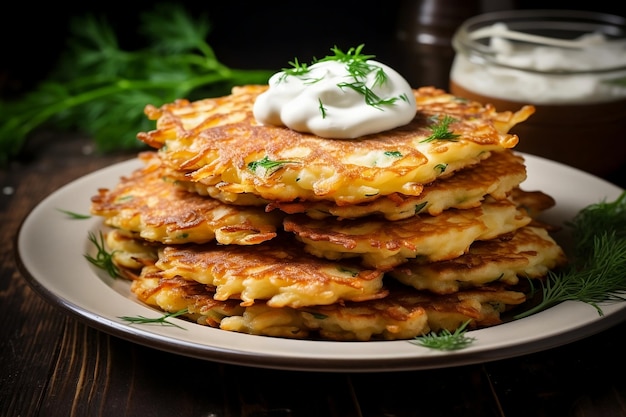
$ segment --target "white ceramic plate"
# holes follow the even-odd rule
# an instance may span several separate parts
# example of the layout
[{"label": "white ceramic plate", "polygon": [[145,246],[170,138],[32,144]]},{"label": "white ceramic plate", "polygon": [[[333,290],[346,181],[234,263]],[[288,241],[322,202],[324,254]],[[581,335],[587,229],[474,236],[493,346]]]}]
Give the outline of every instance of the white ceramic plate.
[{"label": "white ceramic plate", "polygon": [[[113,187],[121,177],[142,165],[135,158],[95,172],[68,184],[44,199],[24,220],[17,236],[16,249],[19,266],[31,286],[46,300],[77,316],[91,326],[116,336],[154,348],[183,355],[222,362],[268,368],[319,371],[382,371],[427,369],[478,363],[522,355],[559,346],[592,335],[618,323],[626,318],[626,301],[602,305],[603,317],[590,305],[580,302],[565,302],[535,315],[489,328],[467,332],[476,341],[465,349],[449,352],[428,349],[406,341],[338,342],[291,340],[234,333],[197,325],[181,319],[168,319],[181,327],[152,324],[131,325],[118,317],[128,316],[161,317],[162,313],[141,304],[132,298],[127,281],[111,279],[95,268],[83,256],[94,247],[88,239],[88,232],[98,232],[102,220],[96,216],[86,220],[73,219],[59,210],[89,214],[90,199],[99,187]],[[525,155],[528,169],[528,178],[521,186],[526,190],[541,190],[556,198],[557,205],[544,214],[545,220],[559,224],[570,219],[583,207],[603,200],[612,202],[622,193],[622,189],[596,177],[570,167],[530,155]]]}]

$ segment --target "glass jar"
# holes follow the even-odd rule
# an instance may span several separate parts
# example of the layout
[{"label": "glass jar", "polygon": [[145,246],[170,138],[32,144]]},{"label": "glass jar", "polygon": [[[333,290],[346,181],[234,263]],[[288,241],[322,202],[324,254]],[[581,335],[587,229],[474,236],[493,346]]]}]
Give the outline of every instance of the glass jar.
[{"label": "glass jar", "polygon": [[626,19],[615,15],[591,12],[562,10],[510,10],[483,14],[468,19],[458,28],[453,37],[455,56],[450,73],[450,92],[455,95],[494,105],[498,111],[517,110],[525,104],[533,104],[537,111],[527,120],[511,129],[519,136],[520,141],[516,149],[568,164],[600,176],[609,176],[626,166]]}]

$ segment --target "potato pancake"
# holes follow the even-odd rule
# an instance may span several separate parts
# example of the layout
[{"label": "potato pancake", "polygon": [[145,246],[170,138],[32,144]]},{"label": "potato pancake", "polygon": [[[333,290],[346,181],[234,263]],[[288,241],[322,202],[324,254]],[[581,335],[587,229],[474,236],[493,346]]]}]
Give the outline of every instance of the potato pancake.
[{"label": "potato pancake", "polygon": [[563,250],[552,238],[545,229],[527,226],[519,229],[510,235],[486,241],[477,241],[470,246],[469,252],[457,258],[445,261],[423,264],[410,261],[388,272],[388,275],[405,284],[420,290],[426,290],[442,294],[446,294],[496,281],[511,285],[517,284],[520,277],[531,279],[544,277],[551,270],[564,265],[567,261]]},{"label": "potato pancake", "polygon": [[468,209],[449,209],[436,216],[420,215],[393,222],[377,219],[363,218],[352,220],[325,219],[321,220],[312,219],[303,215],[288,215],[284,221],[284,231],[293,232],[300,241],[304,242],[306,251],[321,258],[336,259],[359,257],[364,265],[378,269],[387,270],[402,264],[410,259],[416,259],[421,263],[432,262],[455,258],[467,252],[471,244],[477,240],[487,240],[513,231],[528,224],[532,220],[510,200],[499,200],[487,199],[481,206]]},{"label": "potato pancake", "polygon": [[382,299],[359,302],[347,302],[321,306],[309,306],[301,308],[281,307],[271,307],[261,301],[249,306],[242,306],[235,300],[216,300],[210,286],[176,277],[164,279],[162,272],[148,267],[145,273],[131,283],[131,289],[140,301],[171,313],[187,309],[186,317],[196,323],[226,330],[250,334],[297,339],[315,339],[341,341],[399,340],[412,338],[443,329],[452,331],[469,320],[469,329],[501,324],[501,313],[524,302],[526,298],[522,292],[508,289],[499,284],[447,295],[437,295],[404,288],[393,288],[390,295]]},{"label": "potato pancake", "polygon": [[146,165],[120,181],[113,189],[99,189],[97,194],[91,198],[91,213],[104,217],[104,223],[109,226],[125,230],[149,241],[171,244],[194,243],[203,243],[215,240],[222,244],[255,245],[276,237],[276,228],[281,225],[282,217],[280,213],[265,213],[262,208],[236,206],[228,205],[213,199],[203,197],[180,187],[164,175],[161,162],[154,152],[145,152],[139,156]]},{"label": "potato pancake", "polygon": [[[419,196],[425,185],[489,157],[491,152],[512,148],[518,143],[518,136],[508,133],[510,128],[529,117],[535,111],[531,105],[514,112],[497,113],[493,107],[459,99],[438,89],[427,87],[414,90],[417,106],[416,117],[408,124],[388,131],[351,140],[327,139],[281,127],[260,125],[253,117],[252,108],[256,97],[266,90],[268,86],[243,86],[235,88],[230,96],[192,102],[181,100],[159,107],[147,106],[145,112],[150,119],[158,121],[156,130],[137,134],[140,140],[160,151],[162,159],[169,167],[182,173],[191,180],[216,187],[226,193],[239,194],[249,193],[271,201],[288,202],[299,200],[313,201],[328,200],[340,205],[368,202],[382,196],[396,194]],[[443,139],[437,135],[442,129],[446,131]]]},{"label": "potato pancake", "polygon": [[180,186],[191,192],[197,193],[202,196],[213,198],[227,204],[242,206],[261,206],[265,207],[270,201],[253,194],[247,193],[231,193],[218,188],[218,184],[208,184],[192,181],[183,173],[169,168],[165,168],[165,175],[175,181]]},{"label": "potato pancake", "polygon": [[556,202],[553,197],[541,191],[537,190],[531,191],[522,189],[518,187],[511,190],[511,197],[519,207],[523,208],[534,220],[543,212],[554,206]]},{"label": "potato pancake", "polygon": [[332,216],[342,219],[350,219],[374,215],[382,215],[386,219],[392,221],[400,220],[419,214],[437,215],[450,208],[465,209],[479,206],[488,195],[496,199],[503,199],[527,177],[523,158],[509,150],[493,152],[490,157],[473,166],[459,170],[451,176],[439,179],[427,185],[418,197],[395,194],[381,197],[370,202],[350,205],[337,205],[327,201],[305,202],[272,202],[267,205],[267,210],[278,209],[289,214],[304,213],[313,218],[320,219]]},{"label": "potato pancake", "polygon": [[368,269],[350,261],[330,261],[307,254],[296,241],[277,238],[253,247],[248,246],[207,244],[206,245],[166,246],[159,250],[159,258],[155,265],[163,271],[163,276],[167,278],[180,277],[215,287],[215,298],[220,301],[235,297],[241,300],[242,305],[250,305],[259,300],[267,300],[268,305],[274,307],[290,306],[296,308],[311,305],[327,305],[345,300],[360,301],[383,297],[387,294],[383,287],[383,272],[375,269]]},{"label": "potato pancake", "polygon": [[[291,329],[281,332],[281,337],[290,337],[289,330],[300,333],[302,328],[306,329],[307,336],[324,340],[347,341],[391,340],[410,339],[433,331],[437,332],[443,329],[453,331],[468,321],[468,328],[477,328],[501,324],[501,313],[527,300],[523,292],[506,289],[498,284],[448,295],[437,295],[424,292],[412,291],[402,288],[396,293],[393,288],[390,295],[384,299],[368,301],[360,303],[349,302],[324,306],[314,306],[296,310],[280,309],[273,309],[261,304],[248,307],[243,315],[224,318],[220,325],[221,329],[246,333],[267,335],[274,333],[276,327],[280,328],[286,323],[290,323]],[[285,315],[291,318],[290,322],[285,321]]]},{"label": "potato pancake", "polygon": [[118,268],[123,277],[133,280],[143,267],[153,265],[158,259],[158,248],[162,245],[135,238],[131,233],[125,232],[119,229],[114,229],[105,233],[105,243],[111,255],[111,260]]},{"label": "potato pancake", "polygon": [[245,311],[245,307],[241,306],[238,300],[215,300],[212,295],[212,288],[206,285],[185,280],[179,277],[171,279],[163,279],[159,278],[160,271],[154,267],[146,267],[142,275],[133,280],[131,284],[131,291],[142,302],[168,312],[178,312],[184,309],[189,309],[185,317],[201,324],[217,328],[223,318],[235,315],[242,315]]}]

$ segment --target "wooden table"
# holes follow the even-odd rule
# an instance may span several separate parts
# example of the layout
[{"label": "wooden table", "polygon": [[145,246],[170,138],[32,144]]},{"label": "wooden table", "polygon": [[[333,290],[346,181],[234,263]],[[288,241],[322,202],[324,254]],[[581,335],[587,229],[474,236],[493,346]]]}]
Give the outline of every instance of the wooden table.
[{"label": "wooden table", "polygon": [[443,369],[395,372],[351,373],[306,372],[256,368],[218,363],[185,357],[132,343],[91,328],[41,299],[29,286],[17,268],[13,245],[20,223],[30,210],[49,194],[72,180],[113,163],[134,157],[134,153],[102,156],[89,152],[91,142],[79,136],[40,135],[31,145],[32,157],[0,172],[2,187],[1,216],[0,339],[0,417],[46,416],[80,417],[91,416],[189,416],[208,417],[245,416],[249,417],[328,416],[354,417],[393,416],[521,416],[626,416],[626,368],[622,338],[626,332],[626,321],[588,338],[565,346],[510,359]]}]

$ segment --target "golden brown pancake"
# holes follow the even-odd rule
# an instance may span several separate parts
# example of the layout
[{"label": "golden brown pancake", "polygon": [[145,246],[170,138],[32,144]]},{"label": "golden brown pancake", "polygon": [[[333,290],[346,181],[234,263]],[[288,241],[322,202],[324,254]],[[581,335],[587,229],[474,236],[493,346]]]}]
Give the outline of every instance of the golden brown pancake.
[{"label": "golden brown pancake", "polygon": [[133,279],[144,266],[154,265],[158,258],[158,249],[162,245],[136,238],[130,233],[117,229],[113,229],[104,233],[107,252],[111,254],[111,258],[114,264],[119,267],[119,270],[125,278]]},{"label": "golden brown pancake", "polygon": [[[161,157],[169,167],[182,173],[191,180],[216,187],[225,193],[240,194],[253,194],[270,201],[289,202],[299,200],[313,201],[328,200],[340,205],[368,202],[382,196],[396,194],[417,196],[422,193],[424,185],[489,157],[490,153],[512,148],[519,142],[517,136],[507,133],[510,128],[530,116],[534,110],[531,106],[512,112],[497,113],[493,107],[459,99],[440,90],[426,87],[414,91],[417,103],[417,114],[413,121],[403,127],[353,140],[327,139],[281,127],[260,125],[253,117],[252,109],[255,98],[268,87],[264,86],[245,86],[235,88],[230,96],[192,102],[181,100],[160,107],[146,106],[146,115],[158,123],[154,131],[138,133],[138,138],[149,145],[160,150]],[[447,128],[458,137],[451,139],[433,139],[433,132],[446,115],[454,118]]]},{"label": "golden brown pancake", "polygon": [[331,261],[315,257],[306,253],[298,243],[278,238],[253,247],[249,246],[208,244],[204,245],[166,246],[159,250],[159,258],[155,265],[163,271],[163,276],[167,278],[180,277],[216,287],[215,298],[222,301],[231,298],[241,299],[242,305],[250,305],[259,300],[267,300],[268,305],[274,307],[290,306],[296,308],[309,305],[326,305],[347,300],[360,301],[383,297],[387,294],[383,287],[383,272],[375,269],[365,268],[351,261]]},{"label": "golden brown pancake", "polygon": [[254,245],[276,237],[276,228],[281,224],[282,216],[278,213],[265,213],[262,208],[233,206],[185,190],[165,176],[159,159],[154,152],[146,152],[139,155],[145,165],[120,181],[113,189],[99,189],[98,194],[92,197],[91,213],[105,218],[104,223],[109,226],[122,229],[149,241],[171,244],[178,244],[191,242],[202,243],[215,240],[222,244]]},{"label": "golden brown pancake", "polygon": [[532,220],[510,200],[499,200],[487,199],[481,206],[468,209],[449,209],[436,216],[420,215],[393,222],[378,219],[364,218],[352,220],[344,220],[330,219],[316,220],[303,215],[288,215],[284,221],[284,229],[289,232],[293,232],[298,239],[305,243],[305,250],[321,258],[338,259],[359,257],[363,265],[377,269],[388,270],[414,258],[421,263],[432,262],[455,258],[467,252],[471,244],[477,240],[487,240],[513,231],[528,224]]},{"label": "golden brown pancake", "polygon": [[524,209],[534,220],[543,212],[553,207],[556,203],[553,197],[541,191],[537,190],[531,191],[522,189],[518,187],[511,190],[511,197],[519,207]]},{"label": "golden brown pancake", "polygon": [[216,301],[210,286],[176,277],[163,279],[162,272],[150,268],[131,284],[131,289],[140,301],[172,313],[187,309],[186,317],[199,324],[249,334],[298,339],[315,339],[343,341],[398,340],[411,338],[442,329],[452,331],[469,320],[469,328],[492,326],[501,323],[501,313],[525,301],[525,295],[521,292],[507,289],[498,284],[447,295],[437,295],[419,291],[394,288],[389,296],[382,299],[359,302],[348,302],[322,306],[309,306],[297,309],[288,307],[275,308],[261,301],[245,307],[238,304],[236,300]]},{"label": "golden brown pancake", "polygon": [[459,170],[451,176],[439,179],[427,185],[419,196],[409,196],[397,194],[382,197],[366,203],[347,205],[337,205],[329,201],[272,202],[267,205],[268,210],[279,209],[287,214],[304,213],[313,218],[320,219],[332,216],[344,219],[358,218],[370,215],[383,215],[387,220],[394,221],[425,213],[432,215],[437,215],[450,208],[465,209],[479,206],[487,195],[495,199],[504,199],[516,187],[526,179],[526,170],[523,158],[509,150],[493,152],[490,157],[475,165]]},{"label": "golden brown pancake", "polygon": [[146,274],[158,273],[160,278],[179,278],[197,282],[212,288],[217,300],[235,300],[243,306],[263,301],[274,307],[290,306],[295,307],[312,304],[326,304],[348,300],[360,301],[383,297],[387,295],[382,283],[383,275],[382,271],[366,269],[349,261],[335,262],[318,259],[305,253],[297,243],[280,239],[253,247],[232,245],[196,244],[170,246],[153,244],[127,236],[121,230],[111,230],[106,233],[106,245],[123,277],[134,280]]},{"label": "golden brown pancake", "polygon": [[420,290],[426,290],[442,294],[449,294],[470,287],[474,287],[496,281],[510,285],[518,284],[520,277],[531,279],[544,277],[551,270],[564,265],[567,261],[563,250],[552,238],[545,229],[527,226],[501,238],[476,242],[471,245],[469,252],[455,259],[425,264],[421,264],[410,261],[392,270],[388,274],[404,284],[408,285]]},{"label": "golden brown pancake", "polygon": [[191,181],[187,175],[181,172],[169,168],[165,169],[165,176],[173,179],[178,185],[191,192],[207,197],[213,198],[227,204],[242,206],[255,206],[264,207],[270,202],[254,194],[246,193],[235,193],[227,192],[218,188],[217,184],[207,184]]},{"label": "golden brown pancake", "polygon": [[142,275],[135,278],[131,284],[131,290],[138,298],[142,302],[168,312],[178,312],[184,309],[189,309],[185,317],[201,324],[217,328],[224,317],[243,314],[245,307],[241,306],[238,300],[215,300],[212,295],[213,289],[209,286],[195,282],[185,280],[179,277],[171,279],[163,279],[159,277],[160,271],[155,267],[146,267]]}]

